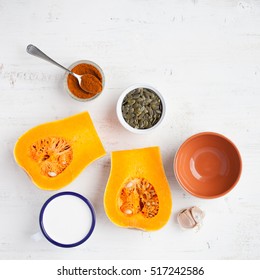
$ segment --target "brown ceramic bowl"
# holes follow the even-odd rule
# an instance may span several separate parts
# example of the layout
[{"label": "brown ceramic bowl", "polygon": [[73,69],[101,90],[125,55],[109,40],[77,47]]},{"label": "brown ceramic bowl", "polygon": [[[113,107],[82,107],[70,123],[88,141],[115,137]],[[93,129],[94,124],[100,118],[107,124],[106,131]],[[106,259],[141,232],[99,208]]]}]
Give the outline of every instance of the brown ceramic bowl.
[{"label": "brown ceramic bowl", "polygon": [[192,136],[185,141],[180,147],[176,154],[174,162],[174,171],[179,184],[188,192],[196,197],[205,198],[217,198],[226,194],[235,187],[240,177],[242,168],[242,162],[240,154],[235,145],[228,139],[224,136],[213,132],[204,132]]}]

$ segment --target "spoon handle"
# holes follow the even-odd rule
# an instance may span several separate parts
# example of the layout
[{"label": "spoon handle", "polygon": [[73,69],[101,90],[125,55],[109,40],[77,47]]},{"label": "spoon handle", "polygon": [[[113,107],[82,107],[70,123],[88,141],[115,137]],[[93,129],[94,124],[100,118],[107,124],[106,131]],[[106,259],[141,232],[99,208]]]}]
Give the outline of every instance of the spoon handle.
[{"label": "spoon handle", "polygon": [[51,63],[61,68],[66,71],[68,71],[68,72],[73,75],[75,74],[68,69],[58,63],[49,57],[39,49],[35,46],[31,44],[29,44],[26,49],[28,53],[32,55],[42,59]]}]

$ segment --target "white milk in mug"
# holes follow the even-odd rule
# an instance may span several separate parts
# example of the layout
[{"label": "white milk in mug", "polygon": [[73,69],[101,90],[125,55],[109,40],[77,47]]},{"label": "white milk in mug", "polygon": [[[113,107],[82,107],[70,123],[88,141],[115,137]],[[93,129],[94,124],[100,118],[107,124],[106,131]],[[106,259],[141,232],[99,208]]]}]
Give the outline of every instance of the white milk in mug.
[{"label": "white milk in mug", "polygon": [[55,245],[62,247],[74,247],[79,245],[86,241],[89,238],[93,231],[95,226],[95,213],[92,205],[86,198],[79,194],[74,192],[61,192],[48,199],[43,206],[40,213],[40,223],[41,231],[48,241]]}]

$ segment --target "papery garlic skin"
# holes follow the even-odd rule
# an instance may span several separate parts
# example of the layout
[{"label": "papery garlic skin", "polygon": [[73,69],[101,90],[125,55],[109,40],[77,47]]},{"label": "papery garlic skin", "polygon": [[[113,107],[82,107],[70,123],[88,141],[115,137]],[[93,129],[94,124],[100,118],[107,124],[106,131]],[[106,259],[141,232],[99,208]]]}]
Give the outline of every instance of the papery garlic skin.
[{"label": "papery garlic skin", "polygon": [[201,223],[203,219],[205,216],[205,214],[199,207],[195,206],[193,207],[191,207],[190,210],[194,220],[197,222],[195,223]]},{"label": "papery garlic skin", "polygon": [[198,207],[196,206],[192,206],[194,207],[187,208],[180,211],[177,216],[177,220],[179,224],[183,229],[187,229],[200,228],[202,224],[202,221],[205,216],[204,212]]}]

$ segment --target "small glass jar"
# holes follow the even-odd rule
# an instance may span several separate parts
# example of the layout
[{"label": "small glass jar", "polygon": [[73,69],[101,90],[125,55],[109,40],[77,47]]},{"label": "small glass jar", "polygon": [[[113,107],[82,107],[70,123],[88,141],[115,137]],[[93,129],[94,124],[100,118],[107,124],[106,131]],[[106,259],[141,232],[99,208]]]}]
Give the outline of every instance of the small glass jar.
[{"label": "small glass jar", "polygon": [[78,101],[85,102],[95,99],[97,97],[103,92],[105,84],[105,77],[103,72],[101,68],[95,63],[91,61],[87,60],[80,60],[75,62],[67,68],[70,70],[71,70],[76,66],[80,64],[87,64],[91,65],[97,69],[100,73],[102,77],[102,91],[98,93],[91,97],[87,98],[81,98],[72,93],[68,85],[68,76],[71,75],[67,72],[65,73],[64,82],[64,86],[69,95],[74,99]]}]

